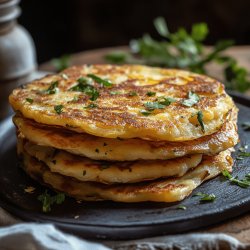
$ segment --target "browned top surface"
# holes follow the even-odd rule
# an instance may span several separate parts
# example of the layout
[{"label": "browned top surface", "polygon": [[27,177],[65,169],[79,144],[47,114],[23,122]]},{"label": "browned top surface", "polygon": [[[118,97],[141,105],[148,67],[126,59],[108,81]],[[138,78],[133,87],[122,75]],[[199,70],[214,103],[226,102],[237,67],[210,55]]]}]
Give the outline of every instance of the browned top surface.
[{"label": "browned top surface", "polygon": [[[62,126],[80,132],[85,132],[98,136],[110,138],[133,138],[138,137],[144,139],[178,141],[195,139],[216,132],[225,121],[226,115],[233,105],[231,98],[226,95],[223,85],[218,81],[208,77],[180,70],[156,68],[137,65],[116,66],[112,65],[84,65],[70,68],[57,75],[51,75],[33,82],[21,88],[14,90],[10,98],[10,102],[14,109],[21,112],[25,117],[33,119],[38,122],[46,124]],[[87,77],[89,73],[105,79],[109,79],[113,85],[107,87],[100,84],[94,79],[89,85],[99,93],[99,97],[93,101],[90,95],[79,91],[71,91],[72,87],[77,86],[79,77]],[[140,112],[148,111],[147,103],[158,103],[163,98],[174,98],[175,102],[160,108],[155,108],[147,117]],[[199,102],[191,107],[184,106],[182,103],[187,97],[190,90],[200,96]],[[204,118],[205,131],[202,130],[196,116],[199,111],[203,112]],[[50,94],[44,93],[54,82],[58,83],[56,93]],[[58,105],[62,105],[62,111],[59,115],[53,108]],[[95,104],[95,108],[84,108],[91,104]],[[155,93],[153,96],[148,96],[149,91]],[[27,102],[27,98],[32,99],[32,103]]]}]

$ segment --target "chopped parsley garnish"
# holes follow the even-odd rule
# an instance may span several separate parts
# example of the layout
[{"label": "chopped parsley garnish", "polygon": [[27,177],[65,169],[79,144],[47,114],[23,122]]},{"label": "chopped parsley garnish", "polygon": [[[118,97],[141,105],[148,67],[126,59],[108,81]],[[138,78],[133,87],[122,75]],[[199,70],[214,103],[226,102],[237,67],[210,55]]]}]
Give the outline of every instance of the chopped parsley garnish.
[{"label": "chopped parsley garnish", "polygon": [[70,66],[70,55],[64,55],[59,58],[56,58],[52,60],[52,64],[53,64],[57,72],[60,71],[61,71]]},{"label": "chopped parsley garnish", "polygon": [[85,92],[85,88],[88,86],[92,86],[89,84],[91,83],[90,79],[83,77],[81,77],[77,79],[77,82],[80,83],[76,85],[71,88],[70,89],[70,90],[75,91],[81,92]]},{"label": "chopped parsley garnish", "polygon": [[244,130],[250,130],[250,122],[245,122],[241,124]]},{"label": "chopped parsley garnish", "polygon": [[165,107],[165,105],[161,104],[158,102],[147,102],[143,105],[149,110],[152,111],[156,109],[164,109]]},{"label": "chopped parsley garnish", "polygon": [[238,177],[234,177],[227,171],[229,170],[223,170],[222,173],[222,175],[232,183],[237,185],[243,188],[247,188],[250,187],[250,175],[249,173],[245,175],[245,178],[241,180],[238,179]]},{"label": "chopped parsley garnish", "polygon": [[203,115],[202,111],[198,111],[197,114],[197,119],[201,127],[203,134],[205,131],[205,129],[203,121]]},{"label": "chopped parsley garnish", "polygon": [[147,91],[147,96],[152,97],[150,96],[155,96],[156,94],[156,92],[153,92],[149,91],[148,93]]},{"label": "chopped parsley garnish", "polygon": [[186,206],[182,205],[180,205],[176,208],[179,209],[186,210],[187,209]]},{"label": "chopped parsley garnish", "polygon": [[199,102],[200,98],[197,94],[191,91],[189,91],[188,94],[188,99],[186,99],[181,103],[184,105],[188,107],[190,107]]},{"label": "chopped parsley garnish", "polygon": [[54,110],[55,110],[57,114],[61,114],[62,113],[63,105],[56,105],[55,107],[54,105]]},{"label": "chopped parsley garnish", "polygon": [[156,102],[147,102],[143,105],[148,109],[146,110],[152,111],[156,109],[164,109],[167,105],[168,107],[171,103],[175,102],[175,99],[170,97],[159,97]]},{"label": "chopped parsley garnish", "polygon": [[145,116],[148,116],[152,114],[152,112],[151,111],[141,110],[140,113]]},{"label": "chopped parsley garnish", "polygon": [[42,202],[42,211],[46,213],[51,211],[51,206],[55,204],[62,204],[65,200],[65,194],[61,193],[59,193],[53,196],[50,195],[46,189],[45,192],[42,194],[38,196],[38,200]]},{"label": "chopped parsley garnish", "polygon": [[25,98],[27,99],[25,100],[31,104],[33,103],[33,99],[29,98]]},{"label": "chopped parsley garnish", "polygon": [[193,196],[200,196],[200,201],[205,202],[211,202],[215,201],[216,197],[214,194],[207,194],[199,192]]},{"label": "chopped parsley garnish", "polygon": [[77,81],[78,81],[78,84],[69,89],[71,90],[69,91],[75,91],[82,92],[90,96],[90,100],[94,101],[99,97],[99,93],[96,88],[95,88],[91,85],[90,84],[90,79],[84,77],[80,77]]},{"label": "chopped parsley garnish", "polygon": [[92,79],[96,82],[103,85],[103,86],[108,87],[112,86],[112,85],[111,81],[103,79],[93,74],[88,74],[87,76]]},{"label": "chopped parsley garnish", "polygon": [[168,106],[177,100],[173,99],[175,98],[169,97],[161,97],[157,98],[157,101],[161,104],[167,106]]},{"label": "chopped parsley garnish", "polygon": [[250,152],[241,152],[237,155],[240,157],[250,157]]},{"label": "chopped parsley garnish", "polygon": [[131,91],[127,94],[130,96],[137,96],[138,95],[137,92],[133,91]]},{"label": "chopped parsley garnish", "polygon": [[52,82],[48,89],[43,92],[46,94],[55,94],[57,90],[58,85],[58,81],[53,81],[55,82]]},{"label": "chopped parsley garnish", "polygon": [[81,175],[85,176],[87,172],[85,171],[87,170],[83,170],[83,174]]},{"label": "chopped parsley garnish", "polygon": [[97,104],[93,103],[89,104],[88,106],[84,107],[84,109],[95,108],[99,107],[98,106]]}]

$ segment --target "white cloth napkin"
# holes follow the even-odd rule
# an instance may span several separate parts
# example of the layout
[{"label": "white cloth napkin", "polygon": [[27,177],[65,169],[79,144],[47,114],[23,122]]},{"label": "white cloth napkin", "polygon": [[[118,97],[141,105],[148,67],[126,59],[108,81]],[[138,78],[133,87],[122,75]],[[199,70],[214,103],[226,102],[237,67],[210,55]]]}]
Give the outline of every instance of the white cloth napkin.
[{"label": "white cloth napkin", "polygon": [[13,226],[8,227],[4,227],[0,229],[0,249],[3,250],[107,250],[111,249],[99,244],[93,243],[83,240],[77,238],[68,234],[63,233],[56,229],[53,225],[47,224],[23,223],[21,224],[17,224]]},{"label": "white cloth napkin", "polygon": [[101,243],[93,243],[62,232],[57,229],[51,224],[22,223],[11,226],[0,228],[0,249],[3,250],[112,250],[110,249],[117,250],[189,250],[193,249],[198,250],[210,249],[235,250],[250,250],[250,245],[243,244],[234,238],[223,234],[194,234],[178,235],[158,237],[139,240],[127,241],[121,241],[117,242],[113,241],[104,241]]}]

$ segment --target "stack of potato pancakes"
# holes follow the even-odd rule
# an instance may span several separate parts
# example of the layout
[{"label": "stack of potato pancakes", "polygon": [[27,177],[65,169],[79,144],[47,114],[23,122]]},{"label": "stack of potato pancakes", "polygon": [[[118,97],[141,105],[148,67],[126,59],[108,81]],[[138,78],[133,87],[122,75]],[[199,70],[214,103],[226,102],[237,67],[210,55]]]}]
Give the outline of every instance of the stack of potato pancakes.
[{"label": "stack of potato pancakes", "polygon": [[136,65],[83,65],[69,68],[58,74],[50,75],[15,89],[9,99],[16,114],[13,119],[17,129],[18,151],[24,169],[28,175],[45,185],[79,199],[86,200],[111,200],[119,202],[140,202],[144,201],[171,202],[182,200],[203,182],[216,176],[224,169],[231,171],[233,163],[231,153],[238,140],[236,121],[238,111],[233,101],[226,93],[222,84],[218,81],[206,76],[180,70],[166,69]]}]

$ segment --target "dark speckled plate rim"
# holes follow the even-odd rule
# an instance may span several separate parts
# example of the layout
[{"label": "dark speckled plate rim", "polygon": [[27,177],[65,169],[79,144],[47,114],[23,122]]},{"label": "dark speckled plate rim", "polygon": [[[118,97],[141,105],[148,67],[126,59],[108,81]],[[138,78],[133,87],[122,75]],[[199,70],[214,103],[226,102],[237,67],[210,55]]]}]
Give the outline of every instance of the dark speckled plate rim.
[{"label": "dark speckled plate rim", "polygon": [[[37,212],[24,211],[19,208],[15,204],[11,203],[3,197],[1,195],[0,206],[12,214],[26,221],[30,221],[48,223],[52,223],[59,228],[71,233],[88,238],[109,239],[132,239],[146,237],[150,237],[159,235],[170,234],[192,230],[221,222],[233,217],[238,216],[250,210],[250,200],[247,194],[246,197],[239,202],[239,200],[231,203],[227,206],[223,208],[223,216],[221,216],[222,209],[218,208],[212,212],[209,211],[203,212],[202,218],[196,216],[192,214],[191,216],[186,216],[184,220],[183,218],[174,219],[166,224],[165,222],[160,223],[160,222],[149,224],[145,221],[144,223],[136,224],[130,223],[130,225],[106,225],[95,223],[96,224],[79,223],[77,220],[75,224],[68,222],[62,222],[56,219],[45,217],[47,216]],[[250,98],[237,92],[228,91],[230,95],[234,98],[235,102],[245,106],[250,107]],[[0,125],[0,137],[1,139],[11,123],[11,117],[4,120]],[[200,224],[202,219],[202,225]],[[170,226],[174,224],[174,227]]]}]

